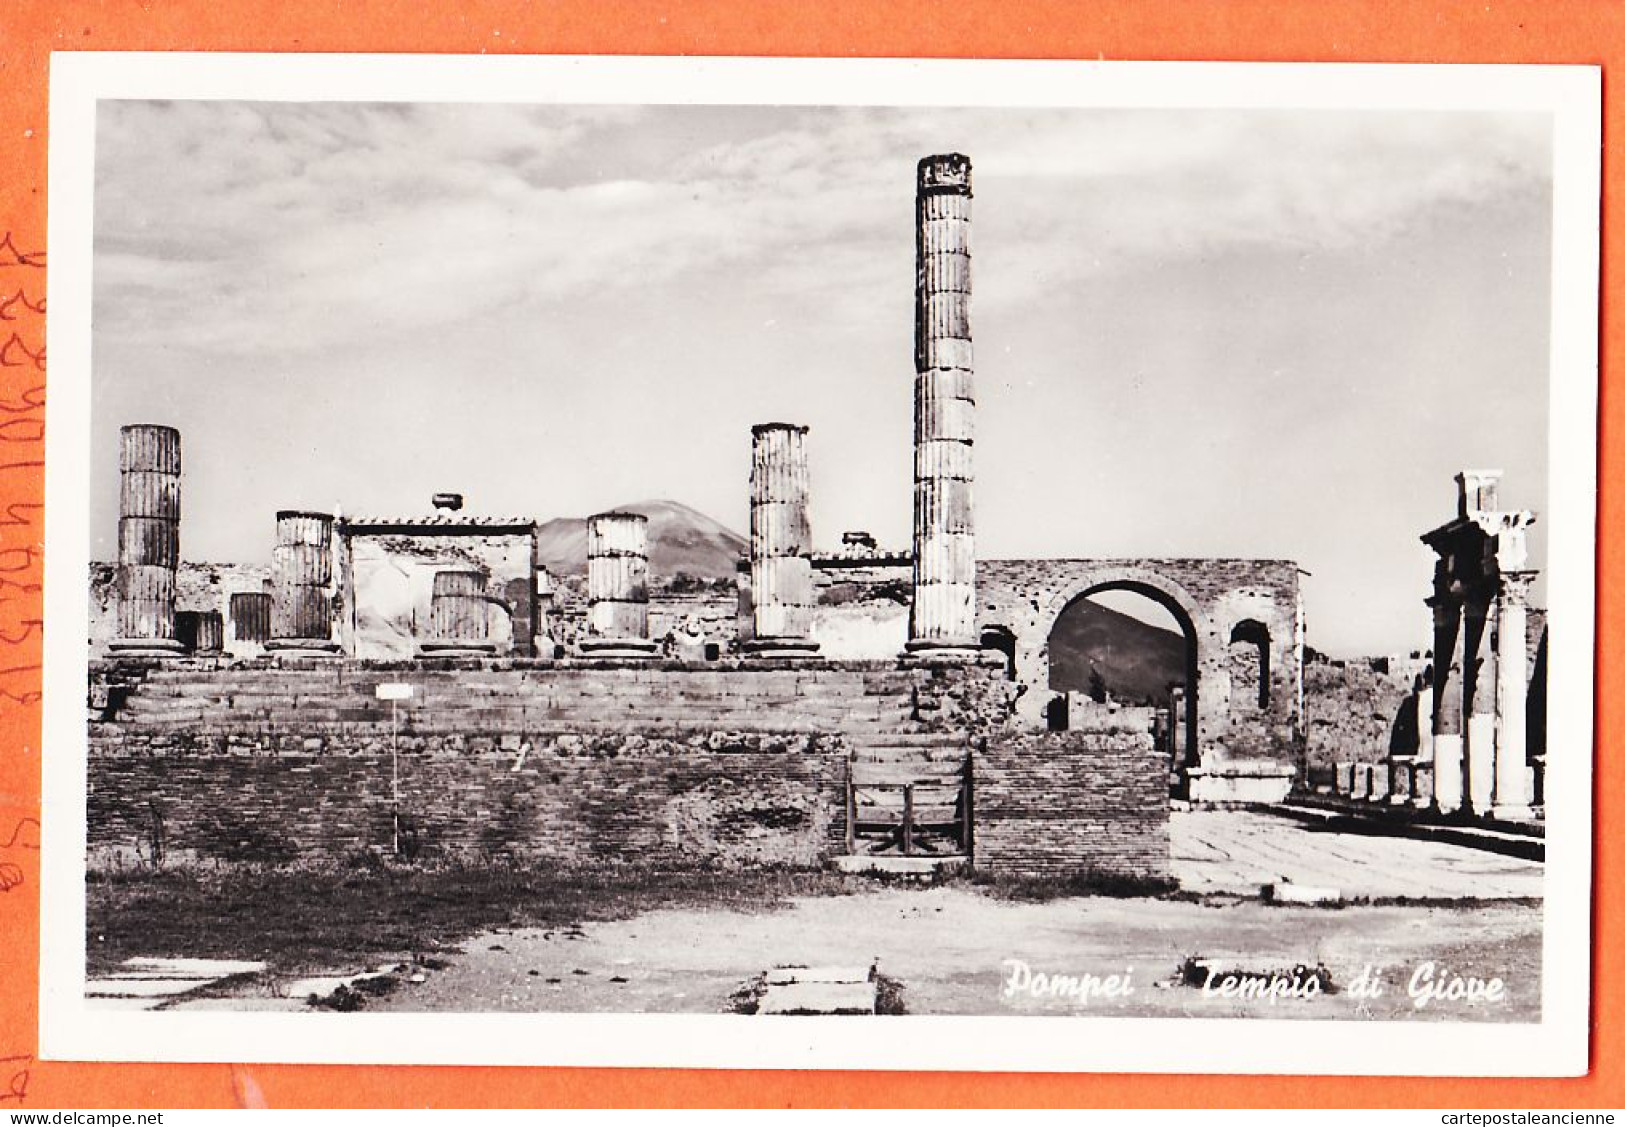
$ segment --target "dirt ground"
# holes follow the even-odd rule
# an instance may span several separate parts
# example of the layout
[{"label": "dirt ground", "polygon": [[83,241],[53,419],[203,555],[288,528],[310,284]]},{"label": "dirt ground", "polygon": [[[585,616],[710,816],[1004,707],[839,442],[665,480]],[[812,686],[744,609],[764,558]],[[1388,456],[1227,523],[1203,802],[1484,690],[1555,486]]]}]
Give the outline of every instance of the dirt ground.
[{"label": "dirt ground", "polygon": [[[856,894],[795,899],[777,911],[659,909],[627,920],[585,924],[579,928],[503,930],[476,937],[447,966],[367,1007],[373,1010],[719,1012],[744,981],[775,964],[870,965],[901,981],[906,1009],[913,1014],[1097,1014],[1102,1016],[1324,1018],[1522,1021],[1539,1015],[1541,908],[1520,902],[1444,907],[1402,905],[1317,908],[1274,906],[1252,901],[1073,898],[1034,904],[1000,900],[972,887],[890,888]],[[1188,985],[1179,972],[1187,959],[1200,955],[1222,968],[1267,973],[1324,964],[1335,992],[1268,998],[1225,998],[1198,971]],[[1407,989],[1413,975],[1431,961],[1437,978],[1450,971],[1504,982],[1500,1001],[1432,1000],[1419,1008]],[[1005,960],[1021,960],[1034,975],[1124,976],[1132,992],[1082,998],[1006,988],[1016,970]],[[1348,989],[1367,964],[1385,980],[1379,997],[1358,997]]]},{"label": "dirt ground", "polygon": [[[131,955],[262,959],[264,972],[161,1003],[171,1009],[303,1005],[285,987],[300,974],[352,975],[384,962],[404,969],[363,1007],[371,1011],[724,1012],[743,985],[775,966],[871,967],[900,983],[906,1012],[917,1014],[1011,1014],[1524,1021],[1539,1017],[1543,865],[1456,845],[1321,830],[1257,810],[1178,812],[1171,825],[1171,861],[1182,895],[1123,899],[1078,894],[1051,899],[963,880],[937,887],[887,885],[831,873],[650,873],[592,878],[494,870],[303,874],[270,871],[206,878],[177,873],[103,880],[89,886],[88,938],[93,973],[116,978]],[[1419,998],[1409,988],[1458,976],[1500,983],[1496,996]],[[1267,903],[1260,889],[1279,883],[1332,891],[1350,903],[1310,907]],[[118,996],[135,988],[111,980],[97,985],[113,1006],[160,1004]],[[1363,972],[1380,977],[1381,991],[1356,989]]]}]

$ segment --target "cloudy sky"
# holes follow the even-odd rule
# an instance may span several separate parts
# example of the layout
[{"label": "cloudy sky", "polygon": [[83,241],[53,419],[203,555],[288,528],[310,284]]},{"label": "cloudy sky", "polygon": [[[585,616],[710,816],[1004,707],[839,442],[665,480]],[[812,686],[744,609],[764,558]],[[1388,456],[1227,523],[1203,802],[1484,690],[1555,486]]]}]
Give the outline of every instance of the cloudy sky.
[{"label": "cloudy sky", "polygon": [[815,538],[826,545],[854,527],[906,545],[910,525],[914,165],[921,155],[957,149],[973,160],[979,553],[983,556],[1248,556],[1296,558],[1305,568],[1311,644],[1334,653],[1388,652],[1426,644],[1430,557],[1416,536],[1453,515],[1453,474],[1462,467],[1504,467],[1508,504],[1545,508],[1550,246],[1550,134],[1545,116],[1450,113],[393,105],[331,103],[103,102],[98,118],[95,254],[93,552],[116,555],[116,428],[140,420],[180,426],[185,450],[183,553],[194,560],[268,559],[276,508],[311,507],[377,515],[424,511],[434,490],[462,490],[472,511],[551,518],[668,496],[745,529],[749,425],[773,419],[810,424]]}]

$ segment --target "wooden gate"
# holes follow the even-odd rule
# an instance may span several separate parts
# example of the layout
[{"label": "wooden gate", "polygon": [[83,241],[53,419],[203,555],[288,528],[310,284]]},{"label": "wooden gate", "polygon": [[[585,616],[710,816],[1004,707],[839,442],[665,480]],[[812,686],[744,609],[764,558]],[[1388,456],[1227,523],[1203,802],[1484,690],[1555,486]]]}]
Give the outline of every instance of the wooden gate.
[{"label": "wooden gate", "polygon": [[972,842],[973,794],[968,756],[951,770],[919,773],[915,778],[869,779],[857,764],[849,764],[846,797],[847,854],[918,856],[969,856]]}]

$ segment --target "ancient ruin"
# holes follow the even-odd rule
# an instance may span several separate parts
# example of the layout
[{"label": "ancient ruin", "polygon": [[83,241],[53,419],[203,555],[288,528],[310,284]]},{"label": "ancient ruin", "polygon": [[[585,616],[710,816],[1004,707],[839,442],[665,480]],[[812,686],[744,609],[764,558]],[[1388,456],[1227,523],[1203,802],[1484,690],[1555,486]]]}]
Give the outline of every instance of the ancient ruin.
[{"label": "ancient ruin", "polygon": [[1397,670],[1414,683],[1400,710],[1407,731],[1398,731],[1385,764],[1339,762],[1335,791],[1357,799],[1517,823],[1533,820],[1543,804],[1546,622],[1544,612],[1530,606],[1530,591],[1539,572],[1528,568],[1527,530],[1536,518],[1532,512],[1499,508],[1500,470],[1469,470],[1457,475],[1457,516],[1420,538],[1437,554],[1431,598],[1433,647],[1414,672]]},{"label": "ancient ruin", "polygon": [[181,452],[179,432],[167,426],[137,425],[121,428],[120,464],[121,480],[118,539],[117,602],[118,630],[108,649],[127,655],[159,655],[182,652],[184,648],[176,638],[175,585],[179,559]]},{"label": "ancient ruin", "polygon": [[916,202],[917,261],[914,437],[913,582],[908,649],[922,653],[963,657],[974,653],[977,643],[973,477],[974,415],[973,360],[969,313],[971,278],[969,233],[971,190],[970,162],[963,156],[952,154],[920,162]]},{"label": "ancient ruin", "polygon": [[[225,857],[346,856],[391,848],[384,823],[408,825],[403,850],[572,860],[672,858],[728,865],[837,863],[852,868],[966,865],[1034,875],[1093,870],[1156,877],[1166,872],[1169,802],[1270,803],[1319,790],[1370,806],[1379,762],[1383,805],[1498,819],[1531,819],[1539,805],[1526,699],[1532,676],[1524,531],[1533,514],[1498,509],[1494,472],[1463,473],[1458,516],[1423,538],[1437,553],[1433,661],[1406,699],[1419,735],[1322,780],[1311,766],[1301,568],[1280,559],[978,559],[975,552],[970,160],[951,153],[920,161],[917,180],[913,536],[905,550],[847,531],[837,549],[817,549],[809,523],[808,428],[778,421],[754,427],[749,446],[750,538],[733,583],[681,590],[651,573],[648,522],[640,513],[606,511],[586,521],[585,589],[541,566],[536,519],[465,515],[461,494],[435,494],[431,514],[383,517],[277,512],[269,566],[186,564],[180,559],[180,434],[167,426],[124,427],[118,569],[92,591],[90,827],[92,853],[170,851]],[[1119,702],[1058,679],[1050,649],[1060,618],[1079,601],[1107,591],[1134,591],[1166,609],[1178,625],[1185,661],[1162,706]],[[397,734],[373,692],[382,681],[409,681],[416,693]],[[405,793],[397,803],[376,765],[401,755]]]}]

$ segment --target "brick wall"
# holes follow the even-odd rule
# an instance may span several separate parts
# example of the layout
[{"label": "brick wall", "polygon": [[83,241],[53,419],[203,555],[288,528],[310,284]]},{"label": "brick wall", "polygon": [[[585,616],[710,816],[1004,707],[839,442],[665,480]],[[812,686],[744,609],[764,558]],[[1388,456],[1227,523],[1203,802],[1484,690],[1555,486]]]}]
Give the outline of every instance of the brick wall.
[{"label": "brick wall", "polygon": [[1132,718],[1115,727],[1092,731],[995,735],[975,758],[975,863],[979,870],[1002,875],[1058,879],[1090,873],[1165,880],[1169,872],[1168,765],[1164,755],[1153,750],[1151,734]]},{"label": "brick wall", "polygon": [[[845,749],[838,737],[800,734],[657,738],[604,735],[537,737],[463,735],[402,739],[399,760],[405,846],[416,857],[560,863],[634,862],[733,867],[772,865],[815,866],[840,848]],[[93,866],[136,855],[150,861],[156,832],[165,861],[212,860],[261,862],[344,861],[389,851],[391,844],[391,760],[387,735],[348,740],[342,750],[298,734],[216,737],[126,732],[93,742],[89,768],[89,843]]]}]

